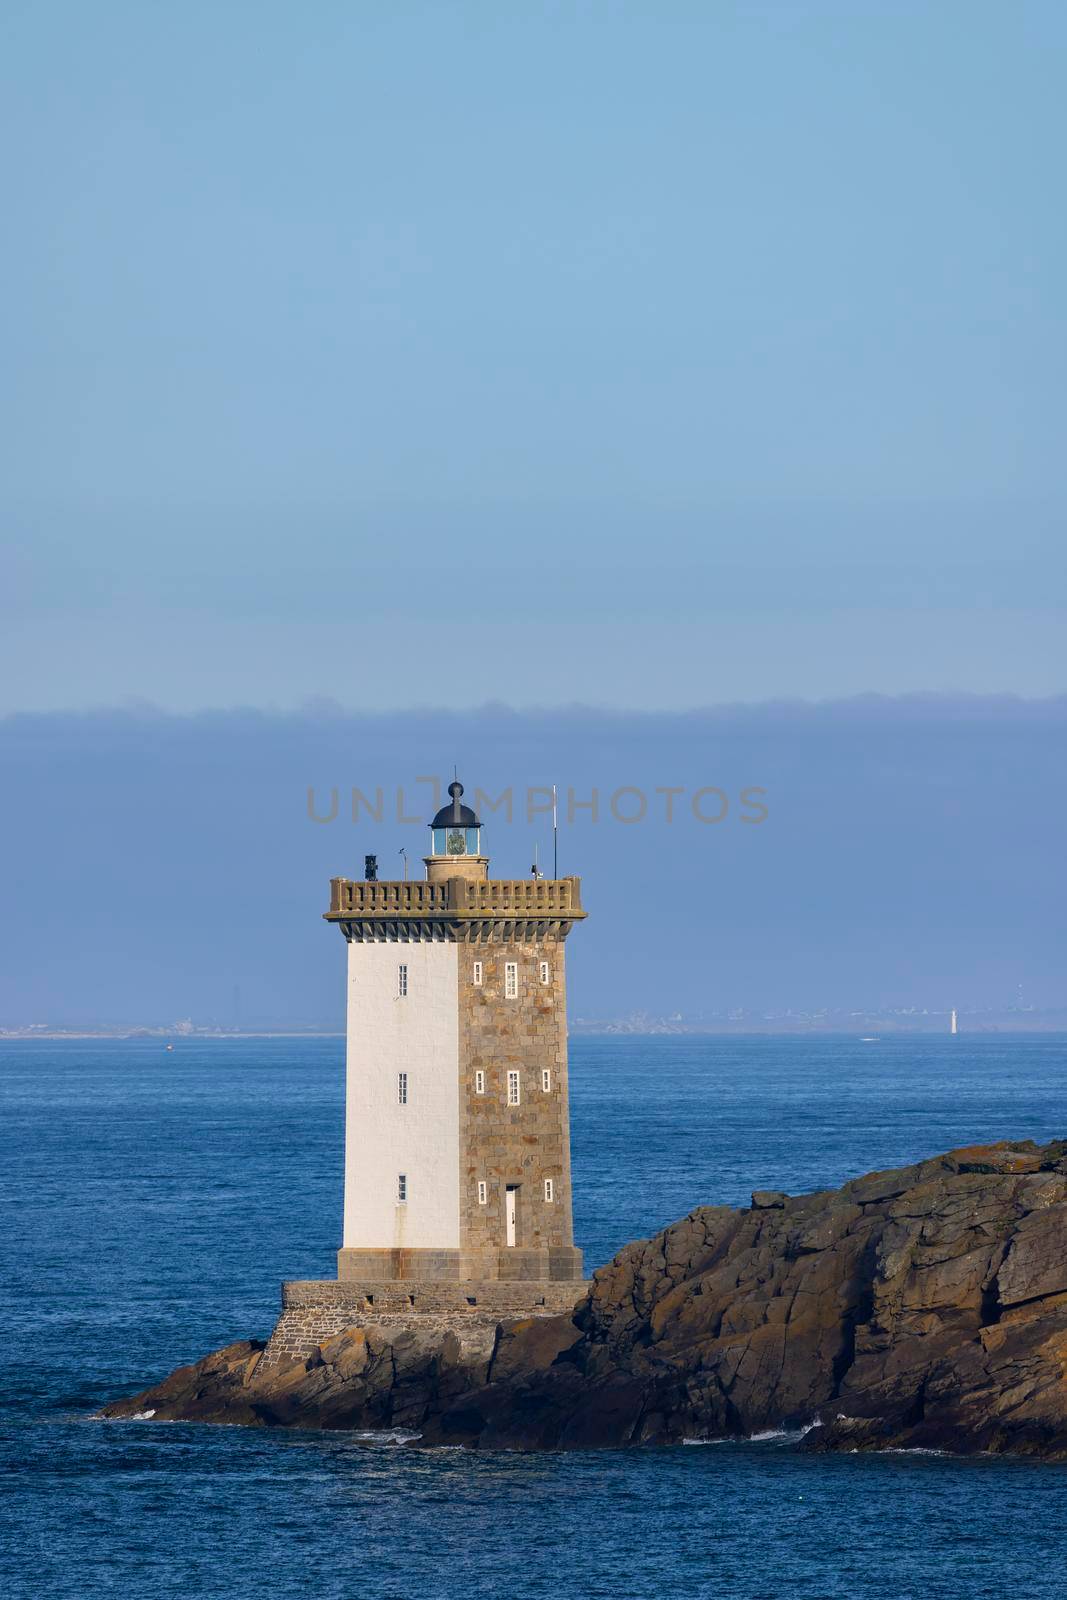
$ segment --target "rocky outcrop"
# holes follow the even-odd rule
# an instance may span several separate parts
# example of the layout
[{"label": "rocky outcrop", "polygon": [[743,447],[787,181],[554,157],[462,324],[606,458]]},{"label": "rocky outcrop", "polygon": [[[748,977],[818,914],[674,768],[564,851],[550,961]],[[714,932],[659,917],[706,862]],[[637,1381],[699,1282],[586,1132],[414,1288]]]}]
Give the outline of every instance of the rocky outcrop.
[{"label": "rocky outcrop", "polygon": [[341,1428],[395,1428],[420,1434],[419,1443],[533,1449],[668,1443],[687,1438],[745,1436],[772,1428],[807,1428],[803,1449],[941,1448],[956,1451],[1010,1451],[1067,1459],[1067,1141],[1040,1147],[1028,1142],[963,1149],[901,1170],[870,1174],[836,1190],[796,1197],[758,1191],[749,1210],[702,1207],[652,1239],[629,1246],[595,1276],[591,1294],[573,1314],[500,1323],[487,1358],[470,1361],[453,1336],[419,1334],[418,1326],[346,1330],[307,1357],[263,1371],[260,1346],[242,1342],[179,1371],[157,1388],[107,1407],[105,1414]]},{"label": "rocky outcrop", "polygon": [[[434,1328],[396,1326],[355,1327],[336,1334],[308,1356],[285,1356],[267,1364],[264,1341],[241,1340],[171,1374],[160,1384],[132,1398],[111,1403],[101,1412],[104,1417],[216,1422],[254,1426],[293,1426],[331,1429],[418,1430],[427,1416],[447,1407],[456,1396],[488,1381],[491,1361],[465,1359],[458,1336]],[[506,1342],[501,1331],[492,1342]]]}]

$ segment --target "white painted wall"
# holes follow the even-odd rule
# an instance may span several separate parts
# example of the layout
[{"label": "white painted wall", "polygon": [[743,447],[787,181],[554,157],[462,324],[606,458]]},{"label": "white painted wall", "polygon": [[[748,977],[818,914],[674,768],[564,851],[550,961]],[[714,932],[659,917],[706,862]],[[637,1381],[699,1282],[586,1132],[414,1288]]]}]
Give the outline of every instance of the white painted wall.
[{"label": "white painted wall", "polygon": [[[348,992],[344,1248],[458,1248],[460,1241],[459,1170],[458,947],[455,943],[352,943],[348,947]],[[408,1073],[408,1104],[398,1104],[397,1074]],[[398,966],[408,965],[408,996],[398,997]],[[408,1202],[397,1204],[397,1177],[407,1174]]]}]

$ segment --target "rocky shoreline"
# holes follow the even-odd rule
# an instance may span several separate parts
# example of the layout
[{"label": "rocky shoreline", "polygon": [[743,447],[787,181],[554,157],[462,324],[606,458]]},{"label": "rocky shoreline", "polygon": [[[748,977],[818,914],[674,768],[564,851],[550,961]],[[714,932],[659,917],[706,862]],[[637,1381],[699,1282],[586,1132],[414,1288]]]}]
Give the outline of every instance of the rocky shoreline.
[{"label": "rocky shoreline", "polygon": [[629,1245],[595,1275],[591,1293],[568,1314],[501,1321],[483,1351],[463,1350],[456,1335],[419,1327],[418,1319],[345,1329],[306,1355],[265,1365],[259,1341],[233,1343],[135,1396],[108,1403],[101,1415],[282,1427],[401,1430],[419,1444],[526,1450],[669,1444],[692,1438],[746,1437],[768,1429],[809,1427],[800,1448],[817,1451],[928,1448],[962,1453],[1005,1452],[1067,1461],[1067,1140],[1044,1145],[1008,1143],[962,1149],[899,1170],[869,1174],[834,1190],[799,1196],[757,1191],[748,1210],[702,1206],[652,1239]]}]

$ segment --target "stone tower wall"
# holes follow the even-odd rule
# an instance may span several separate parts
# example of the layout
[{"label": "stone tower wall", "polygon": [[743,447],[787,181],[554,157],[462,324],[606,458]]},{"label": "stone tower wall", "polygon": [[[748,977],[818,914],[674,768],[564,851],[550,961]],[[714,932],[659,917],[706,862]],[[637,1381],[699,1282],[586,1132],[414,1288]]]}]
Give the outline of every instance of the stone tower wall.
[{"label": "stone tower wall", "polygon": [[[460,1222],[464,1251],[497,1251],[505,1247],[505,1188],[518,1185],[516,1247],[520,1250],[558,1249],[572,1246],[564,941],[554,938],[461,946],[458,969],[460,1096]],[[518,996],[510,1000],[505,993],[505,964],[517,964]],[[520,1105],[507,1105],[508,1072],[519,1072]],[[476,1073],[485,1072],[485,1093],[476,1093]],[[486,1182],[487,1203],[478,1202],[478,1181]],[[540,962],[548,961],[549,982],[540,982]],[[553,1199],[545,1200],[544,1179],[552,1179]],[[474,983],[475,961],[482,963],[482,984]],[[548,1091],[541,1086],[544,1071],[551,1075]]]}]

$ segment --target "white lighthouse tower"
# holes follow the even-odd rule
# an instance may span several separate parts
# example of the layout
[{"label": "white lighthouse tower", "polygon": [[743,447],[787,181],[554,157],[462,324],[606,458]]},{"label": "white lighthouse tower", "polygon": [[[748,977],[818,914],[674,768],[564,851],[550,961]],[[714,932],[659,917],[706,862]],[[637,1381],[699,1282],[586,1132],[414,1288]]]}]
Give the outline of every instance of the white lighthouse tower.
[{"label": "white lighthouse tower", "polygon": [[432,818],[424,883],[334,880],[328,919],[339,924],[348,943],[345,1205],[339,1278],[351,1281],[581,1281],[581,1257],[572,1240],[564,940],[583,915],[578,879],[491,880],[481,845],[481,826],[457,779],[449,788],[450,801]]},{"label": "white lighthouse tower", "polygon": [[326,919],[340,928],[348,946],[344,1217],[337,1280],[285,1282],[282,1312],[266,1356],[305,1351],[346,1327],[381,1320],[442,1318],[467,1341],[490,1338],[500,1316],[549,1315],[570,1309],[583,1294],[582,1258],[573,1241],[564,941],[583,917],[579,878],[492,879],[480,824],[457,779],[449,788],[449,802],[432,818],[424,882],[334,878]]}]

